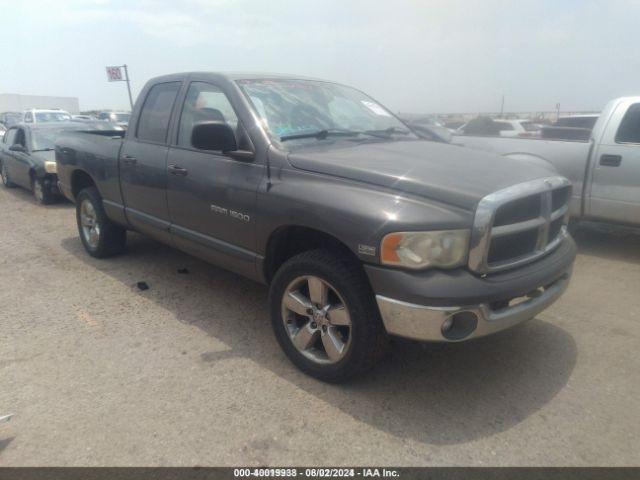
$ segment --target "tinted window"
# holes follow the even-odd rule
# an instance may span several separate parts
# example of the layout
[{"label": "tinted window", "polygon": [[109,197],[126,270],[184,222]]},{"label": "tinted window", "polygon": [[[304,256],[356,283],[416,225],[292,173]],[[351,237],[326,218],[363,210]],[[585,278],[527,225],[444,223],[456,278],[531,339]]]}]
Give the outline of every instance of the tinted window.
[{"label": "tinted window", "polygon": [[15,139],[13,143],[15,144],[19,144],[25,147],[26,147],[26,142],[25,133],[23,129],[17,129]]},{"label": "tinted window", "polygon": [[596,115],[591,117],[587,116],[588,117],[569,117],[559,118],[555,124],[555,126],[566,127],[579,128],[583,128],[592,129],[594,126],[598,118]]},{"label": "tinted window", "polygon": [[617,132],[615,141],[619,143],[640,143],[640,104],[635,104],[630,106],[625,115]]},{"label": "tinted window", "polygon": [[25,114],[24,119],[25,122],[33,122],[33,117],[31,113],[29,112]]},{"label": "tinted window", "polygon": [[180,86],[180,82],[172,82],[168,83],[158,84],[152,87],[147,96],[139,120],[137,130],[137,137],[141,140],[161,143],[165,143],[172,108]]},{"label": "tinted window", "polygon": [[237,126],[237,117],[229,101],[223,92],[217,87],[213,85],[201,82],[193,82],[189,87],[181,116],[178,137],[178,145],[187,147],[191,147],[191,134],[194,125],[201,122],[212,121],[225,121],[231,128],[235,130]]}]

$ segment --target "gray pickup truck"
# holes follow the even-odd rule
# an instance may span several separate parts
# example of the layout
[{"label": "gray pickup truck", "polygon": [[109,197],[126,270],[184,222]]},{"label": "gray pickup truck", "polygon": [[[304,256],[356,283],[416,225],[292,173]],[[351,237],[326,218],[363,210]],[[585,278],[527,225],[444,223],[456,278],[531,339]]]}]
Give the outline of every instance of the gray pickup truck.
[{"label": "gray pickup truck", "polygon": [[70,133],[55,144],[60,189],[75,205],[81,241],[89,255],[102,258],[124,250],[127,230],[134,230],[269,286],[269,308],[276,337],[290,360],[305,372],[326,381],[340,381],[361,373],[376,363],[388,334],[424,341],[461,341],[497,332],[534,317],[565,292],[577,248],[565,229],[572,186],[552,168],[505,158],[419,138],[387,109],[358,90],[334,83],[297,77],[192,73],[163,76],[147,82],[135,106],[127,132]]},{"label": "gray pickup truck", "polygon": [[508,138],[473,136],[453,136],[452,143],[520,160],[525,159],[553,165],[559,172],[570,180],[574,186],[571,207],[571,218],[577,220],[581,219],[640,226],[640,97],[620,97],[609,102],[600,115],[587,141],[565,141],[538,139]]}]

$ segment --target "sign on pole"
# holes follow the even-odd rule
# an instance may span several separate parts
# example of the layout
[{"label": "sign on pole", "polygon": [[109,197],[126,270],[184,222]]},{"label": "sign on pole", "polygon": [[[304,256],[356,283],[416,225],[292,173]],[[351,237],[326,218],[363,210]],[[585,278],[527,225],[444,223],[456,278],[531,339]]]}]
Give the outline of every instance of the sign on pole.
[{"label": "sign on pole", "polygon": [[123,81],[122,68],[121,66],[109,66],[105,68],[107,72],[108,81],[112,82],[113,81]]},{"label": "sign on pole", "polygon": [[[120,81],[124,81],[127,83],[127,87],[128,91],[131,108],[133,109],[133,101],[131,92],[130,81],[127,66],[126,64],[121,66],[106,66],[107,77],[109,82]],[[124,77],[122,72],[124,68]]]}]

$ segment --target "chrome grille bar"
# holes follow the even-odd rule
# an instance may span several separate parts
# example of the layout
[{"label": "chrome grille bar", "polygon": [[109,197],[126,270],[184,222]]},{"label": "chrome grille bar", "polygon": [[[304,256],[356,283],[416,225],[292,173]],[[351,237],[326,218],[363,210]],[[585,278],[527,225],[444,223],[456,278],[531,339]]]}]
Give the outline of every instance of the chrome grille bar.
[{"label": "chrome grille bar", "polygon": [[[555,176],[535,180],[512,186],[486,196],[479,202],[476,212],[471,237],[469,259],[468,265],[471,270],[481,274],[489,273],[516,267],[533,261],[545,255],[557,247],[567,235],[566,224],[561,227],[555,238],[549,238],[551,223],[559,218],[564,217],[564,223],[568,222],[568,205],[571,195],[567,195],[565,203],[552,212],[553,191],[572,185],[565,177]],[[534,249],[522,255],[498,262],[489,263],[488,259],[492,239],[529,231],[537,228],[537,236]],[[493,227],[496,213],[500,207],[519,199],[539,194],[540,200],[540,212],[538,216],[524,221]]]}]

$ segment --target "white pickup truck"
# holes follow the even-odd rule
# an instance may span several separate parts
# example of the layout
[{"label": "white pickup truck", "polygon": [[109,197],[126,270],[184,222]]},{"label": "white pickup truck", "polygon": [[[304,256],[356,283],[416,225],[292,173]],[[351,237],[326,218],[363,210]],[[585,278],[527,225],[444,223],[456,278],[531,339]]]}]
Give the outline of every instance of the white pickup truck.
[{"label": "white pickup truck", "polygon": [[559,172],[573,183],[573,196],[571,204],[571,216],[575,219],[585,219],[640,226],[640,97],[623,97],[611,101],[607,104],[594,127],[589,142],[536,139],[470,136],[453,136],[452,143],[509,157],[551,163]]}]

